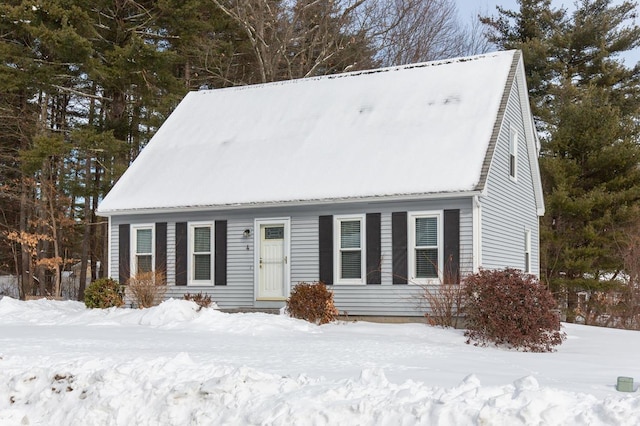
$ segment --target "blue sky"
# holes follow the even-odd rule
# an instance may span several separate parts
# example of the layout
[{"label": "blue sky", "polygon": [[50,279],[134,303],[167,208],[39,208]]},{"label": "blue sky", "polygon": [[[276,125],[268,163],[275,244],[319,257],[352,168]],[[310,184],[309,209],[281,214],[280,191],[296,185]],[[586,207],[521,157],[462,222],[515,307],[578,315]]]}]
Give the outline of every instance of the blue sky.
[{"label": "blue sky", "polygon": [[[496,4],[511,10],[517,10],[518,4],[516,0],[456,0],[457,6],[462,19],[474,19],[477,14],[497,15]],[[640,59],[640,49],[636,49],[623,56],[626,66],[634,66]],[[552,5],[557,8],[564,7],[570,10],[574,8],[574,0],[553,0]],[[640,8],[637,10],[640,16]]]}]

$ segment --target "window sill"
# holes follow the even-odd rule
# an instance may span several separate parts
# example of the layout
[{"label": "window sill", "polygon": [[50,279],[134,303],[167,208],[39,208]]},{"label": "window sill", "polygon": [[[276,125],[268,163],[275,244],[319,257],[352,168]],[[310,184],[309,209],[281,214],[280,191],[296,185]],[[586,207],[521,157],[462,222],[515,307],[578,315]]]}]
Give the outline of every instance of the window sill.
[{"label": "window sill", "polygon": [[408,280],[408,284],[410,285],[425,286],[425,285],[432,286],[438,286],[442,284],[441,280],[438,278],[413,278]]}]

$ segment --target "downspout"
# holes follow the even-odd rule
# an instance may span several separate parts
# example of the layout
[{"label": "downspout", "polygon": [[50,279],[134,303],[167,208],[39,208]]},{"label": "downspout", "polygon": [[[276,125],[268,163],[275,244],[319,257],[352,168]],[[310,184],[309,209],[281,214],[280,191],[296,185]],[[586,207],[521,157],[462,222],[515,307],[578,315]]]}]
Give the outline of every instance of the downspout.
[{"label": "downspout", "polygon": [[482,236],[481,227],[482,223],[481,216],[481,203],[478,195],[474,195],[472,203],[472,220],[473,224],[472,231],[472,253],[473,251],[472,261],[473,273],[477,273],[482,263],[482,255],[481,251],[482,247]]},{"label": "downspout", "polygon": [[106,258],[107,264],[106,273],[107,271],[106,278],[112,278],[112,265],[111,261],[112,245],[112,217],[108,216],[107,239],[107,249]]}]

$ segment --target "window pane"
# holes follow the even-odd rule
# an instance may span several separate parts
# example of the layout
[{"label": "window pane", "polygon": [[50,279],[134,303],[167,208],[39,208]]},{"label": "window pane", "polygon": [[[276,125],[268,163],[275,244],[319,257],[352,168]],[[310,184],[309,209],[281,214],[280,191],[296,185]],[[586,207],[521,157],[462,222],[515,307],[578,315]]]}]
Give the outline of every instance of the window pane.
[{"label": "window pane", "polygon": [[137,273],[141,273],[148,272],[152,271],[152,256],[150,255],[138,255],[136,256],[137,262],[137,267],[136,269]]},{"label": "window pane", "polygon": [[341,231],[341,248],[360,248],[361,237],[360,236],[360,227],[361,223],[358,219],[353,221],[340,221]]},{"label": "window pane", "polygon": [[265,240],[276,239],[284,239],[284,227],[280,226],[278,227],[266,227],[265,230]]},{"label": "window pane", "polygon": [[341,265],[342,269],[341,273],[343,279],[360,279],[362,271],[361,270],[361,251],[348,251],[344,252],[341,252]]},{"label": "window pane", "polygon": [[438,246],[437,237],[437,217],[424,217],[422,218],[416,218],[416,246]]},{"label": "window pane", "polygon": [[137,229],[136,240],[136,253],[152,253],[152,229]]},{"label": "window pane", "polygon": [[194,280],[211,280],[211,256],[208,254],[195,254],[194,257]]},{"label": "window pane", "polygon": [[434,249],[416,249],[416,278],[437,278],[438,266],[438,249],[432,248]]},{"label": "window pane", "polygon": [[211,240],[211,227],[195,227],[194,230],[194,252],[210,252]]}]

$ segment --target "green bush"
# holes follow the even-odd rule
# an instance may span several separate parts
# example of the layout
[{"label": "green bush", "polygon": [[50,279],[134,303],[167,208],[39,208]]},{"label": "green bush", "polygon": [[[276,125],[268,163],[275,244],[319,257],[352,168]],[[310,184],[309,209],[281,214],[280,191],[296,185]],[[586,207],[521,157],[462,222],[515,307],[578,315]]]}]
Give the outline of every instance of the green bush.
[{"label": "green bush", "polygon": [[305,320],[317,324],[324,324],[333,321],[339,313],[333,302],[333,293],[327,289],[326,285],[322,282],[308,283],[303,282],[296,285],[293,289],[289,298],[286,303],[286,310],[292,317]]},{"label": "green bush", "polygon": [[91,283],[85,292],[84,303],[89,308],[98,308],[102,309],[123,305],[123,296],[120,284],[115,280],[108,278],[102,278]]},{"label": "green bush", "polygon": [[537,352],[548,352],[553,350],[553,346],[560,345],[567,335],[560,331],[561,325],[556,303],[549,289],[534,277],[513,269],[504,270],[483,270],[466,278],[464,282],[465,296],[465,304],[464,311],[466,315],[467,329],[465,335],[468,339],[467,343],[474,341],[476,345],[485,345],[489,342],[511,348]]}]

